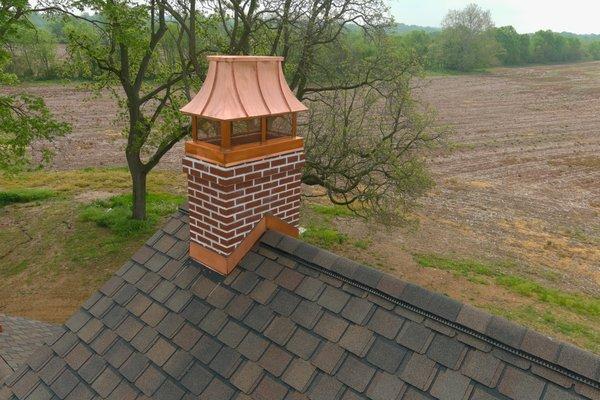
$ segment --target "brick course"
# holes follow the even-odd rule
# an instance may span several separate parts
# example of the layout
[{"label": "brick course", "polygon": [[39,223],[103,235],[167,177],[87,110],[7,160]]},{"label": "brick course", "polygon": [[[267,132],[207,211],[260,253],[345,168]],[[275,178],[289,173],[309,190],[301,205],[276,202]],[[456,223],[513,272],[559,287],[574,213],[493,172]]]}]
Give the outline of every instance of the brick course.
[{"label": "brick course", "polygon": [[293,226],[298,226],[301,188],[301,170],[304,164],[304,151],[301,149],[227,167],[221,166],[186,155],[183,160],[183,169],[188,177],[188,198],[190,222],[190,240],[224,256],[230,255],[246,236],[267,213],[277,217]]}]

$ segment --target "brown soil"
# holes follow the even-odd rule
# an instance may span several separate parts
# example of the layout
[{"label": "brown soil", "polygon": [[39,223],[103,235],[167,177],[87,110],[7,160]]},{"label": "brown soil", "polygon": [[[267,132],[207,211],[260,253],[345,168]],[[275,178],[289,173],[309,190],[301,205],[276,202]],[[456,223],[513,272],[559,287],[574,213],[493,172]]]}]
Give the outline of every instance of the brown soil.
[{"label": "brown soil", "polygon": [[597,204],[600,196],[600,62],[558,66],[500,69],[486,75],[480,75],[432,78],[419,95],[438,110],[440,123],[452,125],[454,133],[450,138],[455,150],[440,152],[429,160],[438,185],[424,201],[420,213],[420,228],[408,244],[413,249],[514,259],[534,268],[549,269],[561,274],[565,285],[594,294],[600,295],[600,209]]}]

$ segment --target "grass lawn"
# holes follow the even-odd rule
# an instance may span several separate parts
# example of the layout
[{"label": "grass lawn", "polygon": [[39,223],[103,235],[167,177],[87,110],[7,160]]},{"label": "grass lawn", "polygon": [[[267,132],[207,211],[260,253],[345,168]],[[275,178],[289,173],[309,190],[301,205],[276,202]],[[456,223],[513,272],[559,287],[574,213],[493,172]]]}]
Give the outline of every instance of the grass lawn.
[{"label": "grass lawn", "polygon": [[49,172],[39,171],[0,177],[0,312],[34,318],[52,322],[63,322],[129,258],[154,231],[167,215],[171,214],[183,200],[185,179],[177,173],[157,171],[149,175],[149,221],[140,224],[127,218],[130,199],[128,195],[129,175],[126,169],[88,169],[62,172]]}]

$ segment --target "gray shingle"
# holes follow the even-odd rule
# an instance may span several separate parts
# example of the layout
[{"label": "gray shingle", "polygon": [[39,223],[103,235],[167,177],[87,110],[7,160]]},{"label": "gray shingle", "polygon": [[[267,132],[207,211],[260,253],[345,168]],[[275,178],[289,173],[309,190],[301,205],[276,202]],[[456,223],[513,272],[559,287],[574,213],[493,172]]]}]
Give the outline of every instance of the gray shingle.
[{"label": "gray shingle", "polygon": [[466,353],[467,348],[464,344],[446,336],[437,333],[431,343],[427,352],[428,356],[439,363],[449,368],[454,369],[459,367]]},{"label": "gray shingle", "polygon": [[269,281],[273,281],[279,274],[284,268],[284,267],[277,263],[269,259],[265,259],[256,270],[257,274]]},{"label": "gray shingle", "polygon": [[218,399],[227,400],[231,399],[235,392],[231,387],[227,385],[217,378],[214,378],[209,384],[202,394],[199,398],[201,400],[207,400]]},{"label": "gray shingle", "polygon": [[77,336],[87,343],[91,343],[91,342],[102,329],[103,327],[102,322],[96,319],[90,319],[81,329],[78,333]]},{"label": "gray shingle", "polygon": [[323,311],[320,306],[312,302],[303,299],[297,307],[291,316],[291,319],[302,326],[307,329],[312,329],[321,316]]},{"label": "gray shingle", "polygon": [[214,307],[221,309],[225,308],[229,302],[234,297],[234,293],[220,285],[215,287],[209,295],[206,300],[210,304]]},{"label": "gray shingle", "polygon": [[242,259],[239,264],[239,266],[247,270],[252,271],[254,271],[264,260],[266,258],[254,252],[251,251],[245,255]]},{"label": "gray shingle", "polygon": [[521,345],[522,350],[549,361],[554,362],[556,361],[560,347],[560,343],[546,336],[532,330],[528,328]]},{"label": "gray shingle", "polygon": [[316,333],[333,342],[337,342],[342,336],[346,330],[349,324],[341,318],[328,312],[325,312],[317,324],[315,325],[314,330]]},{"label": "gray shingle", "polygon": [[499,379],[505,364],[490,354],[475,350],[471,350],[467,355],[460,371],[467,376],[488,387],[495,387]]},{"label": "gray shingle", "polygon": [[135,383],[136,387],[141,390],[144,394],[148,396],[152,396],[156,390],[160,387],[166,378],[166,377],[162,372],[152,365],[149,365],[146,369],[137,379]]},{"label": "gray shingle", "polygon": [[248,297],[241,294],[237,294],[228,305],[225,310],[226,313],[232,317],[238,320],[243,320],[243,319],[251,308],[254,302]]},{"label": "gray shingle", "polygon": [[185,322],[184,318],[177,314],[173,312],[169,312],[161,321],[156,327],[156,330],[164,336],[170,339],[174,336],[177,331],[182,327]]},{"label": "gray shingle", "polygon": [[141,316],[148,308],[153,302],[148,297],[141,293],[137,293],[130,301],[126,306],[126,309],[136,316]]},{"label": "gray shingle", "polygon": [[75,370],[78,370],[83,364],[85,362],[89,359],[92,354],[90,350],[81,343],[77,343],[73,349],[65,356],[65,360],[69,366]]},{"label": "gray shingle", "polygon": [[108,399],[115,400],[134,400],[138,397],[139,391],[133,388],[129,383],[125,381],[121,381],[117,387],[113,391],[110,395]]},{"label": "gray shingle", "polygon": [[213,309],[208,313],[200,323],[199,326],[202,330],[209,334],[213,336],[217,336],[220,331],[226,323],[228,319],[226,314],[222,311],[218,309]]},{"label": "gray shingle", "polygon": [[501,317],[493,316],[486,329],[486,334],[495,339],[512,347],[519,348],[522,342],[526,332],[525,328],[507,320]]},{"label": "gray shingle", "polygon": [[253,361],[257,361],[262,355],[270,343],[262,337],[255,334],[254,332],[250,331],[244,338],[237,348],[239,352],[247,358]]},{"label": "gray shingle", "polygon": [[399,344],[417,352],[422,353],[426,351],[434,335],[430,329],[418,323],[411,321],[406,321],[403,326],[396,340]]},{"label": "gray shingle", "polygon": [[91,399],[95,395],[94,394],[90,388],[86,386],[83,382],[80,382],[75,388],[66,398],[66,400],[87,400]]},{"label": "gray shingle", "polygon": [[244,321],[247,325],[257,331],[261,332],[265,329],[275,316],[273,312],[267,307],[259,304],[255,304],[246,317]]},{"label": "gray shingle", "polygon": [[213,378],[213,374],[208,370],[204,367],[198,363],[194,363],[192,367],[188,371],[182,379],[181,381],[182,385],[186,387],[192,394],[197,395],[201,394],[209,384]]},{"label": "gray shingle", "polygon": [[272,321],[264,332],[264,335],[271,340],[281,346],[285,346],[285,345],[290,338],[294,332],[296,328],[296,324],[288,318],[277,316]]},{"label": "gray shingle", "polygon": [[205,364],[208,364],[214,357],[218,353],[222,346],[215,340],[208,335],[203,335],[192,349],[191,354]]},{"label": "gray shingle", "polygon": [[283,381],[295,389],[301,392],[304,392],[308,386],[315,371],[315,367],[306,361],[299,359],[294,359],[289,366],[282,377]]},{"label": "gray shingle", "polygon": [[164,365],[164,370],[171,376],[175,379],[179,379],[187,369],[193,360],[193,358],[188,352],[181,350],[177,350],[168,360]]},{"label": "gray shingle", "polygon": [[147,324],[152,327],[156,327],[160,322],[165,317],[168,312],[166,308],[159,304],[154,301],[148,308],[141,316],[141,320]]},{"label": "gray shingle", "polygon": [[311,362],[320,369],[326,373],[330,374],[336,370],[339,365],[341,360],[345,353],[344,349],[337,345],[329,342],[325,342],[315,353],[311,358]]},{"label": "gray shingle", "polygon": [[418,353],[413,353],[407,363],[404,367],[400,375],[401,379],[421,390],[427,391],[432,382],[437,371],[437,367],[435,362],[427,357]]},{"label": "gray shingle", "polygon": [[370,313],[373,308],[373,304],[367,300],[356,297],[352,297],[348,302],[342,311],[341,315],[345,318],[357,324],[362,324],[366,319]]},{"label": "gray shingle", "polygon": [[344,387],[340,381],[329,375],[324,374],[320,373],[317,378],[315,378],[314,383],[308,391],[308,395],[311,400],[326,400],[337,399],[339,395],[342,391]]},{"label": "gray shingle", "polygon": [[407,353],[407,351],[393,342],[380,337],[376,339],[367,355],[366,359],[370,362],[383,370],[393,374],[397,371],[404,358]]},{"label": "gray shingle", "polygon": [[563,344],[561,347],[557,362],[558,364],[584,376],[590,379],[597,379],[597,373],[600,372],[600,357],[568,344]]},{"label": "gray shingle", "polygon": [[289,351],[304,359],[309,359],[316,349],[320,343],[320,340],[314,335],[299,327],[295,332],[289,341],[286,347]]},{"label": "gray shingle", "polygon": [[367,394],[371,400],[383,400],[398,399],[401,394],[406,388],[405,384],[395,376],[382,372],[377,372],[370,385],[367,392]]},{"label": "gray shingle", "polygon": [[336,374],[336,376],[340,381],[359,392],[363,392],[369,384],[374,375],[376,370],[352,355],[350,355],[345,360]]},{"label": "gray shingle", "polygon": [[272,281],[268,280],[262,280],[256,285],[250,294],[250,297],[262,304],[267,304],[270,300],[276,291],[278,287]]},{"label": "gray shingle", "polygon": [[268,371],[272,374],[276,376],[280,376],[293,358],[288,352],[273,344],[271,344],[262,356],[258,362],[264,369]]},{"label": "gray shingle", "polygon": [[127,341],[131,341],[143,327],[142,323],[132,316],[128,316],[119,326],[116,330],[117,334]]},{"label": "gray shingle", "polygon": [[298,296],[294,295],[287,291],[283,290],[279,290],[275,296],[270,303],[270,307],[276,312],[282,315],[286,316],[290,316],[301,300]]},{"label": "gray shingle", "polygon": [[338,343],[344,348],[358,356],[363,357],[369,350],[374,340],[374,336],[372,332],[366,328],[358,325],[350,325]]},{"label": "gray shingle", "polygon": [[162,366],[169,358],[175,352],[176,348],[169,342],[163,338],[159,337],[152,347],[148,350],[147,355],[149,359],[159,366]]},{"label": "gray shingle", "polygon": [[196,299],[192,299],[189,304],[185,307],[181,313],[181,316],[190,322],[196,325],[207,315],[211,308],[207,304]]},{"label": "gray shingle", "polygon": [[239,292],[246,294],[249,294],[260,280],[260,277],[255,273],[251,271],[242,271],[237,277],[231,286],[231,287]]},{"label": "gray shingle", "polygon": [[223,347],[216,355],[213,359],[210,364],[210,368],[217,373],[226,379],[230,378],[233,373],[237,368],[241,360],[240,354],[235,350],[228,347]]},{"label": "gray shingle", "polygon": [[[77,376],[67,369],[52,383],[51,388],[58,397],[64,398],[76,387],[80,380]],[[33,396],[30,398],[34,399],[37,397]]]},{"label": "gray shingle", "polygon": [[158,336],[158,333],[153,329],[147,326],[145,326],[134,338],[131,342],[131,345],[137,350],[143,352],[147,351],[149,347],[153,344],[155,340]]},{"label": "gray shingle", "polygon": [[105,398],[117,387],[121,380],[121,379],[111,368],[106,368],[94,381],[91,386],[100,396]]},{"label": "gray shingle", "polygon": [[578,398],[573,392],[569,392],[554,385],[548,385],[542,400],[577,400]]},{"label": "gray shingle", "polygon": [[375,311],[369,320],[368,327],[375,332],[389,339],[394,339],[398,333],[405,319],[394,314],[383,309],[384,308],[377,307]]},{"label": "gray shingle", "polygon": [[251,393],[254,389],[264,373],[263,369],[252,361],[247,361],[242,365],[240,366],[231,379],[231,383],[239,389],[245,393]]},{"label": "gray shingle", "polygon": [[106,362],[100,357],[96,355],[92,355],[83,365],[78,371],[78,373],[88,384],[93,382],[100,373],[102,372],[106,365]]},{"label": "gray shingle", "polygon": [[132,350],[129,347],[124,341],[120,339],[115,342],[108,350],[104,355],[104,359],[111,365],[115,368],[119,368],[130,356],[132,354]]},{"label": "gray shingle", "polygon": [[278,285],[283,287],[291,291],[295,290],[303,280],[304,276],[298,272],[289,268],[284,268],[274,281]]},{"label": "gray shingle", "polygon": [[541,396],[544,386],[544,382],[541,380],[530,375],[525,372],[513,367],[507,367],[499,384],[498,387],[499,392],[511,398],[516,398],[524,400],[539,400]]},{"label": "gray shingle", "polygon": [[191,350],[191,348],[195,345],[202,335],[202,334],[198,329],[191,325],[186,322],[181,328],[177,334],[173,338],[173,342],[178,346],[182,348],[187,351]]},{"label": "gray shingle", "polygon": [[253,394],[253,397],[257,400],[282,400],[286,395],[288,391],[286,387],[282,384],[269,376],[265,376],[260,382]]},{"label": "gray shingle", "polygon": [[309,300],[314,301],[318,298],[325,286],[321,281],[310,276],[305,276],[299,286],[297,287],[295,292],[299,295]]},{"label": "gray shingle", "polygon": [[458,372],[451,370],[446,370],[440,372],[431,389],[431,394],[441,400],[462,400],[468,397],[473,388],[470,382],[471,380]]},{"label": "gray shingle", "polygon": [[340,313],[343,308],[346,304],[350,298],[350,295],[339,289],[329,286],[327,286],[321,295],[317,303],[335,313]]},{"label": "gray shingle", "polygon": [[134,382],[145,369],[149,363],[148,358],[144,355],[140,353],[135,352],[122,364],[119,370],[124,377],[129,381]]}]

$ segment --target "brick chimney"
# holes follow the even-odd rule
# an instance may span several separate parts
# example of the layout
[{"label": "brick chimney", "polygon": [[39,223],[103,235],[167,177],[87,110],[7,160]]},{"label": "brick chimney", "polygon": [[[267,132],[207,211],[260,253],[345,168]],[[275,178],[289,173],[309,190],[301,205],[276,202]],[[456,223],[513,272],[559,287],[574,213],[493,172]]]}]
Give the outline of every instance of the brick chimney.
[{"label": "brick chimney", "polygon": [[181,111],[192,118],[192,140],[186,142],[183,169],[188,178],[188,196],[191,258],[224,275],[229,274],[240,260],[267,229],[273,229],[292,236],[298,235],[301,182],[301,172],[304,162],[303,138],[297,136],[297,113],[308,110],[293,94],[286,83],[282,70],[283,57],[231,56],[208,56],[209,66],[207,76],[198,94]]}]

